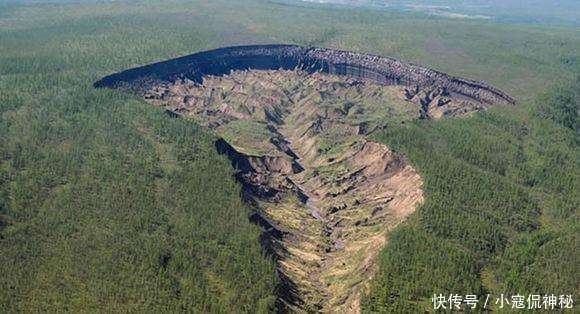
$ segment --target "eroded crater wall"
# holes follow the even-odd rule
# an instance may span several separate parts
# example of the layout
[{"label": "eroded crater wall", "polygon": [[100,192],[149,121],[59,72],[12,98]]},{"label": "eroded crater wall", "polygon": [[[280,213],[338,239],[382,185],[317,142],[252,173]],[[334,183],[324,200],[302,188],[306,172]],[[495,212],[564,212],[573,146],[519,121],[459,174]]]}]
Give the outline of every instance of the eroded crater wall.
[{"label": "eroded crater wall", "polygon": [[384,145],[368,141],[366,134],[396,124],[417,119],[437,119],[449,116],[461,116],[483,110],[494,104],[514,104],[510,97],[485,84],[453,77],[433,70],[383,57],[327,49],[282,45],[222,48],[129,70],[103,78],[94,86],[125,89],[139,94],[152,104],[163,107],[172,114],[191,118],[215,131],[222,138],[215,143],[218,152],[228,155],[244,188],[244,198],[257,209],[250,219],[267,231],[260,240],[268,252],[275,257],[284,286],[280,290],[278,306],[287,312],[358,312],[361,297],[376,269],[376,260],[390,230],[404,221],[423,200],[422,180],[419,174],[404,158]]},{"label": "eroded crater wall", "polygon": [[384,57],[322,48],[311,48],[292,45],[255,45],[230,47],[202,52],[179,58],[132,69],[108,76],[95,83],[95,87],[128,88],[136,91],[145,90],[162,81],[174,81],[179,78],[187,78],[200,83],[206,75],[220,76],[229,73],[233,70],[274,70],[281,69],[292,70],[297,68],[311,72],[321,72],[330,74],[343,75],[390,85],[402,85],[426,87],[440,87],[446,89],[449,93],[461,95],[485,104],[514,104],[515,102],[510,96],[487,84],[451,76],[434,70]]}]

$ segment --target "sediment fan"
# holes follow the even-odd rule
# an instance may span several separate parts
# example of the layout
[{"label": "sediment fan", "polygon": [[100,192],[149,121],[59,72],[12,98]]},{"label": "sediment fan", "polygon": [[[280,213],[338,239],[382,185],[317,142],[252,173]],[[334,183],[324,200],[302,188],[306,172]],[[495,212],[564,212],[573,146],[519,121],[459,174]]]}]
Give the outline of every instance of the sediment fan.
[{"label": "sediment fan", "polygon": [[235,70],[274,70],[283,69],[288,70],[301,69],[311,73],[318,72],[346,76],[388,85],[403,85],[425,87],[442,87],[450,94],[465,97],[487,104],[515,104],[515,100],[501,91],[484,83],[451,76],[438,71],[389,58],[366,54],[321,48],[304,47],[293,45],[254,45],[228,47],[202,52],[166,61],[127,70],[105,77],[94,84],[95,87],[119,88],[140,91],[164,81],[173,81],[178,78],[187,78],[200,84],[206,75],[221,76]]}]

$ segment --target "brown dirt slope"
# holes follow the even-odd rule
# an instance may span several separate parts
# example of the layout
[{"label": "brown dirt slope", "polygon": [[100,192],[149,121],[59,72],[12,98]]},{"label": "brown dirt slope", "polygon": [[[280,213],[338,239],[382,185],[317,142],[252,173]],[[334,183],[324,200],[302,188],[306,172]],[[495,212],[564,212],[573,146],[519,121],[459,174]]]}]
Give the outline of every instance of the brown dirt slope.
[{"label": "brown dirt slope", "polygon": [[263,239],[264,246],[276,257],[280,274],[285,281],[278,305],[291,312],[358,312],[361,295],[375,271],[377,256],[386,241],[389,231],[405,220],[423,200],[422,179],[403,157],[392,151],[385,145],[368,141],[365,136],[375,130],[414,119],[464,115],[486,108],[489,104],[452,94],[440,87],[384,85],[348,77],[286,70],[269,71],[235,71],[228,75],[216,77],[205,77],[202,85],[186,79],[160,83],[143,92],[147,100],[170,111],[193,119],[214,130],[223,140],[218,143],[218,150],[227,154],[239,171],[238,177],[244,186],[246,200],[255,205],[257,212],[252,218],[267,231]]}]

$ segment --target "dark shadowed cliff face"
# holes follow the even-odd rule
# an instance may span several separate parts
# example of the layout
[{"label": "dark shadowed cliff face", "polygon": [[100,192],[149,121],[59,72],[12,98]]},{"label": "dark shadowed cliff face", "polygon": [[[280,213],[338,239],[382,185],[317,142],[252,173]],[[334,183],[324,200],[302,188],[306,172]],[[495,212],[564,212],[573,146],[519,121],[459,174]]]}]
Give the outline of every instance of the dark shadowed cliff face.
[{"label": "dark shadowed cliff face", "polygon": [[455,77],[430,69],[388,58],[365,54],[320,48],[310,48],[291,45],[256,45],[231,47],[202,52],[175,59],[128,70],[106,77],[95,83],[95,87],[127,88],[136,91],[148,90],[152,86],[164,82],[173,82],[179,78],[187,78],[199,84],[206,75],[221,76],[235,70],[276,70],[281,69],[292,70],[298,68],[311,73],[318,72],[340,75],[372,81],[382,84],[441,88],[451,95],[463,96],[485,104],[515,104],[514,100],[502,92],[486,84]]}]

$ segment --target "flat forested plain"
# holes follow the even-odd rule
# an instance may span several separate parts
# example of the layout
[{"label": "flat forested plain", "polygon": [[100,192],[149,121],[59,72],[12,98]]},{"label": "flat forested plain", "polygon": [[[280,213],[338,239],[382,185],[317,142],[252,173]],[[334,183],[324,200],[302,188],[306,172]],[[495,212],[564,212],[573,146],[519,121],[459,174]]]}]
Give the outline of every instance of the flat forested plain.
[{"label": "flat forested plain", "polygon": [[364,312],[402,312],[430,308],[429,299],[433,294],[579,294],[578,275],[579,142],[578,107],[580,56],[580,31],[576,28],[498,24],[482,21],[456,20],[359,9],[329,9],[309,5],[295,6],[265,1],[216,1],[132,1],[37,4],[0,4],[0,312],[27,311],[131,311],[266,312],[274,310],[279,281],[274,264],[259,246],[260,230],[246,219],[251,209],[243,203],[228,160],[214,152],[214,136],[190,121],[167,117],[162,111],[122,92],[94,89],[91,84],[102,76],[132,67],[222,46],[255,43],[287,43],[320,46],[389,56],[492,84],[517,98],[518,106],[497,108],[471,117],[398,125],[370,136],[407,156],[423,177],[426,200],[409,221],[392,232],[380,260],[379,270],[362,305]]}]

